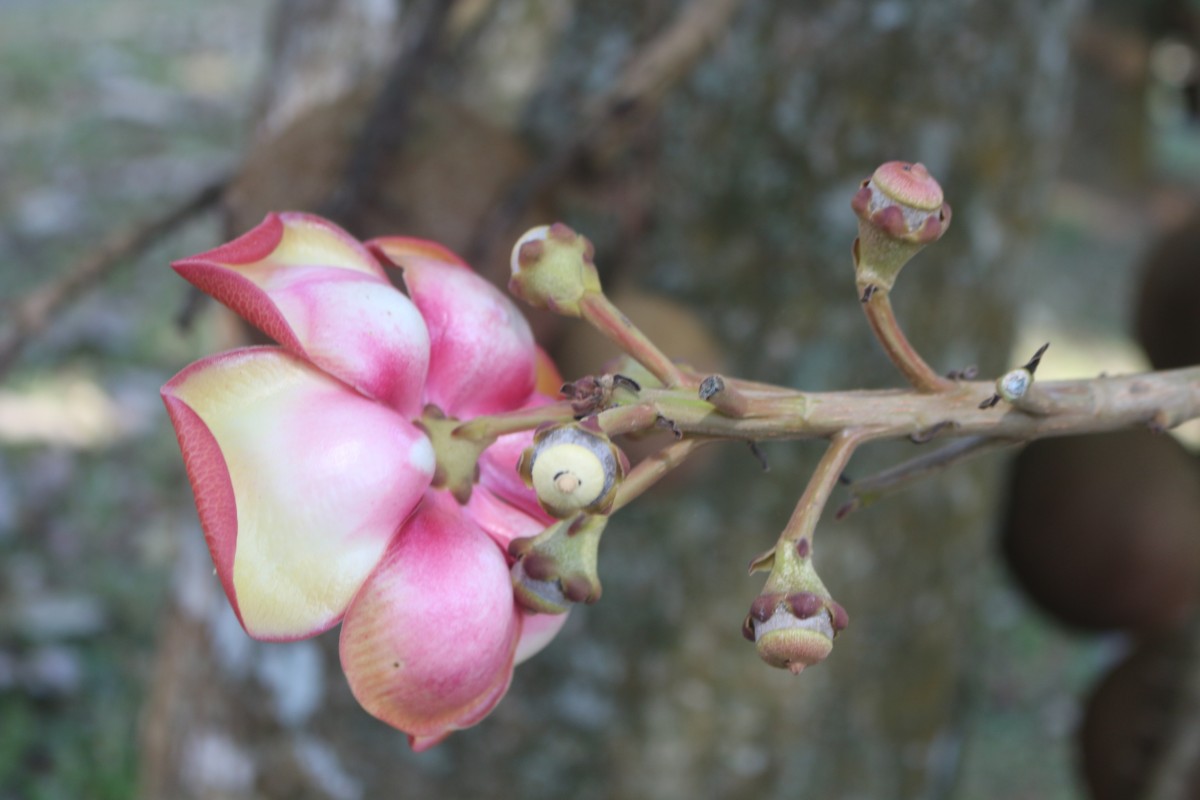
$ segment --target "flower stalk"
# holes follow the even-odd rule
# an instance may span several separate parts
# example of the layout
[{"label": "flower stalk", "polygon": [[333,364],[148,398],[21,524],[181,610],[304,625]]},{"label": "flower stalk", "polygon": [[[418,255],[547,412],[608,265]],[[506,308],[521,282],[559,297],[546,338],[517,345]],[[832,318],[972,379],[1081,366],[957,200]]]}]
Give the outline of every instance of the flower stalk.
[{"label": "flower stalk", "polygon": [[501,435],[533,430],[543,425],[570,421],[575,418],[575,414],[569,402],[562,401],[536,407],[476,417],[460,424],[453,431],[455,436],[482,442],[491,443]]},{"label": "flower stalk", "polygon": [[621,349],[640,363],[666,387],[677,387],[688,385],[689,379],[682,369],[664,353],[624,314],[602,292],[585,295],[579,304],[583,319]]},{"label": "flower stalk", "polygon": [[859,286],[862,307],[872,331],[889,358],[911,385],[919,392],[934,393],[951,391],[955,386],[955,382],[937,373],[919,354],[909,341],[897,321],[890,299],[890,292],[885,289],[870,290],[873,284]]}]

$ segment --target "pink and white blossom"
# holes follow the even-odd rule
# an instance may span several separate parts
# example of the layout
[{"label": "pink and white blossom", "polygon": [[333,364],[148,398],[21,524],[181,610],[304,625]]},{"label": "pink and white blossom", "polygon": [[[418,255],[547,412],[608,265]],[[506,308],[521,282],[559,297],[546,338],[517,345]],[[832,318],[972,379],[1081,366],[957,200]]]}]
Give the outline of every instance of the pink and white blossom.
[{"label": "pink and white blossom", "polygon": [[[514,664],[536,652],[558,633],[564,618],[529,615],[514,603],[506,551],[510,539],[537,534],[550,522],[514,470],[530,434],[507,434],[481,455],[479,480],[465,506],[432,484],[438,455],[416,420],[430,404],[450,418],[465,419],[546,402],[534,387],[547,362],[513,303],[448,250],[429,241],[392,237],[361,244],[329,221],[303,213],[280,213],[231,243],[173,264],[179,274],[273,338],[279,345],[246,348],[206,358],[187,367],[164,386],[161,393],[175,428],[218,579],[245,630],[254,638],[277,641],[311,637],[340,623],[343,668],[357,699],[371,714],[409,734],[414,749],[423,749],[482,719],[507,691]],[[408,295],[392,287],[385,269],[401,268]]]}]

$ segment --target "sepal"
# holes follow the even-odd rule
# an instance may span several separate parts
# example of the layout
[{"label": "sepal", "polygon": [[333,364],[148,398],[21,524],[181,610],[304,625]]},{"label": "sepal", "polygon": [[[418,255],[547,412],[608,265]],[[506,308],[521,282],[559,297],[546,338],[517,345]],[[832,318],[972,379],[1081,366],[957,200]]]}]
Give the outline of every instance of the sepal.
[{"label": "sepal", "polygon": [[602,590],[597,571],[599,543],[608,518],[601,515],[580,515],[572,519],[559,521],[535,537],[514,539],[508,547],[509,555],[515,559],[512,569],[512,580],[518,604],[528,611],[543,614],[563,614],[575,603],[593,603],[599,600]]}]

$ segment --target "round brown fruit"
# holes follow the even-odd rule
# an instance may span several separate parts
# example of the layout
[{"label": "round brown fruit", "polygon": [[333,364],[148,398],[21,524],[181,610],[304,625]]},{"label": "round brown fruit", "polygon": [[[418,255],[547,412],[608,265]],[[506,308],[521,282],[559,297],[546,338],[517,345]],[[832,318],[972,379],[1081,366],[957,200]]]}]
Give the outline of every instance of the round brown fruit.
[{"label": "round brown fruit", "polygon": [[1200,471],[1191,456],[1172,437],[1139,430],[1033,442],[1013,461],[1008,508],[1001,538],[1002,554],[1016,580],[1041,609],[1071,627],[1095,630],[1122,629],[1144,633],[1171,629],[1181,622],[1200,596]]}]

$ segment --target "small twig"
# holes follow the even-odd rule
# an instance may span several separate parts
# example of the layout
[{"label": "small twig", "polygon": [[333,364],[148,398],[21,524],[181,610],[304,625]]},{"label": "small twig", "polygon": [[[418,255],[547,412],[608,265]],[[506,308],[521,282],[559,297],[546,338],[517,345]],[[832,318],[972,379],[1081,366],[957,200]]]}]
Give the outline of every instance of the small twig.
[{"label": "small twig", "polygon": [[695,450],[712,440],[704,438],[687,438],[670,444],[640,462],[626,477],[618,489],[617,495],[610,513],[614,513],[624,507],[654,485],[663,477],[684,462]]},{"label": "small twig", "polygon": [[49,324],[57,312],[90,287],[106,279],[119,266],[138,255],[199,213],[213,206],[220,200],[229,181],[228,175],[222,175],[206,183],[171,209],[148,220],[142,221],[122,231],[91,251],[90,255],[67,272],[37,288],[16,303],[4,315],[8,321],[0,337],[0,376],[9,369],[25,346]]},{"label": "small twig", "polygon": [[465,253],[467,262],[475,264],[514,225],[531,203],[599,142],[605,132],[628,120],[637,112],[648,113],[693,67],[727,28],[731,18],[745,0],[692,0],[671,23],[627,64],[611,88],[586,105],[575,131],[518,181],[479,226],[476,235]]},{"label": "small twig", "polygon": [[719,375],[710,375],[703,380],[699,387],[699,399],[709,402],[719,411],[727,416],[737,418],[746,416],[751,406],[745,394],[733,384],[726,381]]},{"label": "small twig", "polygon": [[575,411],[570,401],[561,401],[537,407],[475,417],[457,427],[453,433],[457,437],[479,441],[492,440],[506,434],[534,429],[545,424],[575,420]]},{"label": "small twig", "polygon": [[689,377],[622,312],[602,293],[589,293],[579,301],[579,307],[584,319],[621,349],[639,362],[664,385],[674,387],[688,385]]},{"label": "small twig", "polygon": [[1015,442],[981,437],[971,437],[962,439],[935,451],[904,462],[871,476],[852,482],[849,487],[853,498],[838,509],[834,517],[840,520],[852,513],[872,504],[885,495],[896,493],[929,476],[974,457],[1016,444]]},{"label": "small twig", "polygon": [[752,454],[758,461],[763,472],[770,472],[770,466],[765,454],[756,441],[750,441],[747,443]]},{"label": "small twig", "polygon": [[893,311],[888,291],[869,285],[861,289],[860,300],[873,332],[888,356],[912,386],[922,393],[935,393],[953,390],[956,385],[955,381],[936,373],[914,349],[901,329]]},{"label": "small twig", "polygon": [[805,539],[811,544],[817,523],[833,489],[838,483],[852,455],[861,444],[879,435],[878,431],[860,428],[843,430],[831,438],[829,446],[816,467],[804,492],[797,504],[791,518],[781,533],[776,546],[777,551],[787,543]]}]

